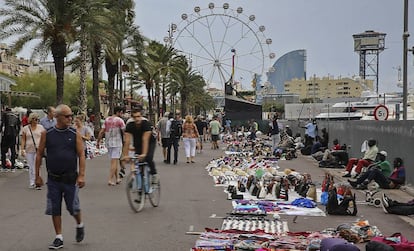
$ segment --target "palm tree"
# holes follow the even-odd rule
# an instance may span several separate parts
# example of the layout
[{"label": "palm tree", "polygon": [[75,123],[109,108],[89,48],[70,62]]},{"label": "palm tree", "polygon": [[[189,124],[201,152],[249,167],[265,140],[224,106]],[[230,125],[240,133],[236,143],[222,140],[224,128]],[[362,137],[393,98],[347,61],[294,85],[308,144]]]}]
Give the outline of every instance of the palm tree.
[{"label": "palm tree", "polygon": [[108,10],[109,2],[105,0],[91,0],[87,1],[79,0],[74,3],[74,8],[77,15],[74,21],[77,27],[77,39],[80,44],[79,52],[80,86],[79,106],[81,111],[85,112],[87,108],[86,77],[88,63],[92,61],[93,71],[94,88],[96,85],[96,93],[94,93],[94,100],[97,95],[98,103],[94,105],[99,108],[99,95],[98,90],[99,80],[98,75],[100,47],[103,44],[109,47],[119,37],[116,30],[107,28],[112,24],[112,13]]},{"label": "palm tree", "polygon": [[162,44],[152,40],[150,44],[149,44],[147,52],[149,57],[154,63],[155,70],[158,71],[158,74],[161,78],[155,84],[155,97],[157,98],[156,103],[157,113],[158,117],[161,110],[160,103],[160,98],[162,95],[162,109],[165,113],[166,109],[166,99],[167,77],[170,73],[175,64],[175,60],[177,59],[177,50],[170,46],[166,46]]},{"label": "palm tree", "polygon": [[40,56],[45,59],[50,50],[54,61],[56,76],[56,104],[61,104],[63,101],[64,79],[64,60],[67,54],[68,45],[73,41],[75,30],[73,23],[74,14],[71,0],[4,0],[4,7],[0,9],[0,15],[4,18],[0,24],[0,39],[18,37],[12,46],[13,52],[18,52],[29,42],[36,40],[41,40],[36,45],[32,54],[32,58]]},{"label": "palm tree", "polygon": [[174,77],[174,87],[179,91],[181,99],[181,112],[183,115],[188,113],[191,107],[190,106],[191,97],[192,93],[202,93],[203,89],[206,84],[203,78],[199,73],[192,69],[185,57],[181,57],[181,69],[177,68],[177,71],[174,71],[173,75]]},{"label": "palm tree", "polygon": [[118,31],[121,35],[121,39],[114,41],[116,46],[109,48],[105,48],[105,65],[108,77],[108,101],[111,115],[114,107],[114,97],[115,77],[119,70],[119,61],[122,56],[122,43],[125,38],[128,31],[132,25],[135,14],[133,10],[134,6],[134,1],[130,0],[116,0],[118,1],[111,0],[112,4],[110,10],[112,17],[112,28]]}]

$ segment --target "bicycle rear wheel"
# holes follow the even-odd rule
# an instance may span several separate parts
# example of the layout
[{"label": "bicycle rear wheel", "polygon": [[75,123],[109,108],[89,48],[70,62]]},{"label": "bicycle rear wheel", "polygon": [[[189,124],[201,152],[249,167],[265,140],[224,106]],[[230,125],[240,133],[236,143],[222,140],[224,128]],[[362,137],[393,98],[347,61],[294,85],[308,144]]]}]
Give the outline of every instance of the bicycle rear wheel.
[{"label": "bicycle rear wheel", "polygon": [[126,183],[126,190],[128,202],[131,208],[134,212],[139,212],[143,209],[145,202],[145,194],[143,184],[144,183],[138,180],[136,180],[141,178],[141,176],[137,175],[133,172],[132,172],[127,176]]},{"label": "bicycle rear wheel", "polygon": [[158,180],[157,184],[151,184],[150,193],[148,194],[149,200],[152,206],[154,207],[158,207],[160,200],[161,190],[160,181]]}]

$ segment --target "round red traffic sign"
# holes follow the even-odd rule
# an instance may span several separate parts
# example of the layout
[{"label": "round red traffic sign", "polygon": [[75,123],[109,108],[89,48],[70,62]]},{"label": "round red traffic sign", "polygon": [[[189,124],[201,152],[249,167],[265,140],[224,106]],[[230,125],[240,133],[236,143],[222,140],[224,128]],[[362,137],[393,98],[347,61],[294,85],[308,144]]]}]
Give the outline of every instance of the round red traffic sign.
[{"label": "round red traffic sign", "polygon": [[388,108],[384,105],[380,104],[382,105],[375,106],[377,107],[374,110],[374,116],[375,120],[387,120],[389,115],[389,113]]}]

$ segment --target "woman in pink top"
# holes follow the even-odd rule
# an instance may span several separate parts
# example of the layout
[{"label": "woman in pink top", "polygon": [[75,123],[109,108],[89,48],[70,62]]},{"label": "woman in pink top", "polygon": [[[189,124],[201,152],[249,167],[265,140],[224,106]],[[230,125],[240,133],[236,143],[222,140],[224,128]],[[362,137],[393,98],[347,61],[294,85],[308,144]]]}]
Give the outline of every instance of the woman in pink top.
[{"label": "woman in pink top", "polygon": [[40,190],[40,187],[35,187],[35,159],[37,148],[39,144],[42,131],[45,130],[43,126],[39,124],[39,115],[36,113],[31,113],[28,118],[28,125],[24,126],[22,130],[21,145],[21,156],[26,157],[27,163],[29,167],[29,188],[35,188]]},{"label": "woman in pink top", "polygon": [[187,163],[194,163],[194,159],[196,150],[196,143],[199,136],[197,128],[193,120],[192,116],[188,115],[185,117],[185,121],[183,125],[183,135],[182,133],[185,151],[187,159]]}]

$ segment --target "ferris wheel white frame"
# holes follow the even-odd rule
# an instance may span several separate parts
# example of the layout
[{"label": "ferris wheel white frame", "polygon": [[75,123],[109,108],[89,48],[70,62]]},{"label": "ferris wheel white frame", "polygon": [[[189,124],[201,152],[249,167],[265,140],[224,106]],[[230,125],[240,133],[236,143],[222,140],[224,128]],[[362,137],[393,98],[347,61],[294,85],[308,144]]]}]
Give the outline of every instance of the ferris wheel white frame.
[{"label": "ferris wheel white frame", "polygon": [[[170,44],[189,58],[193,68],[201,73],[209,86],[215,81],[214,76],[217,73],[220,79],[220,83],[216,83],[224,88],[224,83],[233,77],[233,65],[232,58],[237,57],[235,64],[234,62],[235,75],[237,76],[239,72],[244,72],[245,75],[250,73],[251,82],[258,75],[262,76],[261,78],[267,77],[268,72],[274,71],[273,67],[265,68],[271,65],[270,60],[274,59],[276,55],[269,50],[273,40],[264,35],[265,25],[257,25],[255,15],[244,15],[242,6],[235,9],[231,9],[229,4],[225,3],[220,7],[216,7],[213,3],[209,3],[207,8],[202,9],[198,6],[194,7],[194,13],[181,15],[181,22],[177,24],[171,24],[169,28],[169,36],[164,38],[165,42]],[[215,18],[220,18],[225,30],[224,35],[221,41],[213,40],[213,34],[211,24]],[[234,27],[236,23],[247,30],[241,32],[241,37],[230,44],[225,40],[229,29]],[[237,46],[247,35],[250,40],[256,41],[252,48],[256,51],[243,51],[240,55]],[[195,36],[195,25],[203,26],[208,29],[209,37],[209,41],[202,41]],[[185,48],[180,44],[180,39],[184,39],[184,34],[186,38],[191,37],[195,46],[191,49]],[[257,65],[253,66],[254,69],[248,68],[245,63],[251,61],[258,61]],[[214,43],[219,43],[220,47],[217,51],[209,51],[215,49]],[[223,52],[223,47],[227,47],[227,51]],[[197,59],[204,62],[198,64]],[[200,51],[206,55],[199,55]],[[211,44],[210,50],[206,48]],[[198,52],[194,51],[195,48],[199,50]],[[204,19],[207,22],[203,23]]]}]

